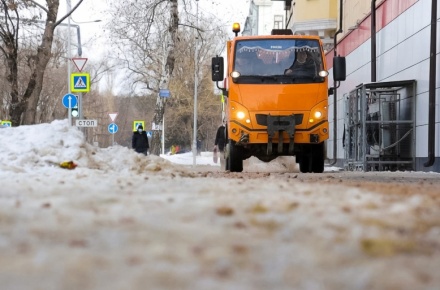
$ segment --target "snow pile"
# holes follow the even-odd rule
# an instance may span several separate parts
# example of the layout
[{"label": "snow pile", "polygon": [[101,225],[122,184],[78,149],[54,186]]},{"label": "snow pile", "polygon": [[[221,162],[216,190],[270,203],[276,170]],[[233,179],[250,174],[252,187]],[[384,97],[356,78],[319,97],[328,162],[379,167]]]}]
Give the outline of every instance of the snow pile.
[{"label": "snow pile", "polygon": [[130,171],[141,172],[145,170],[155,172],[185,171],[185,168],[174,164],[157,156],[146,156],[139,154],[128,148],[116,145],[112,147],[103,149],[95,147],[87,143],[82,132],[73,126],[69,126],[67,120],[56,120],[49,124],[42,124],[1,129],[0,132],[0,170],[2,172],[30,172],[56,166],[61,162],[70,160],[78,164],[78,169],[83,168],[106,171]]}]

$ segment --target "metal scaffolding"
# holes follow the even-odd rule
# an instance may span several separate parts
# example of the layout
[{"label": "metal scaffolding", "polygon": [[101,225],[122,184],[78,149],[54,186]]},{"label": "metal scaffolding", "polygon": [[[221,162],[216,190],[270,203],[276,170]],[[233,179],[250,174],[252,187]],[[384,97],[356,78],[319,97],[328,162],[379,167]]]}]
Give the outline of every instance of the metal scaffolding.
[{"label": "metal scaffolding", "polygon": [[416,80],[411,80],[401,81],[361,84],[345,96],[345,127],[343,140],[345,151],[344,169],[350,171],[383,171],[414,170],[415,166],[415,108]]}]

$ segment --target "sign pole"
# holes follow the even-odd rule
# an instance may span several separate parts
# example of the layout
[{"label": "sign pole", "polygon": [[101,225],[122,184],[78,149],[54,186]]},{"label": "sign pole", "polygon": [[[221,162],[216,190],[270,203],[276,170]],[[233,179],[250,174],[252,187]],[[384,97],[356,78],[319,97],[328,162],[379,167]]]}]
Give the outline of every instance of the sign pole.
[{"label": "sign pole", "polygon": [[[193,146],[192,150],[193,154],[193,166],[196,166],[197,144],[197,108],[198,90],[197,92],[198,86],[198,67],[197,63],[198,59],[198,38],[197,31],[195,32],[194,55],[194,109],[193,131]],[[197,29],[199,24],[198,20],[199,8],[198,4],[198,0],[196,0],[196,27]]]},{"label": "sign pole", "polygon": [[[86,77],[86,81],[85,88],[80,88],[85,90],[76,91],[78,92],[78,110],[79,116],[78,116],[80,120],[83,120],[84,115],[83,112],[83,106],[82,93],[83,91],[88,92],[90,88],[89,79],[89,77]],[[79,52],[79,58],[72,58],[72,60],[80,73],[81,73],[84,66],[87,61],[87,58],[81,58],[81,56],[82,52]],[[78,43],[79,46],[81,46],[81,43]],[[85,132],[82,128],[81,131]]]},{"label": "sign pole", "polygon": [[114,139],[114,135],[118,130],[118,126],[114,123],[110,123],[108,126],[108,131],[113,135],[112,138],[112,145],[113,147],[115,142]]},{"label": "sign pole", "polygon": [[71,111],[72,107],[71,102],[71,97],[69,97],[68,100],[68,118],[69,126],[72,126]]},{"label": "sign pole", "polygon": [[165,114],[163,114],[162,129],[162,154],[165,154],[165,122],[164,124],[165,118]]},{"label": "sign pole", "polygon": [[[68,92],[70,95],[71,91],[71,85],[70,81],[71,69],[71,25],[71,18],[69,14],[68,21],[68,39],[67,58],[68,56],[67,66],[68,74],[67,72],[68,83],[67,81],[68,88]],[[72,113],[71,106],[69,106],[68,111],[68,118],[69,126],[72,126],[72,122],[71,113]],[[67,0],[67,13],[69,13],[71,9],[71,1]]]},{"label": "sign pole", "polygon": [[[79,92],[78,95],[78,103],[79,119],[82,120],[83,120],[83,114],[82,97],[82,92]],[[81,131],[86,135],[85,133],[89,131],[84,130],[86,129],[84,128],[80,128]],[[87,136],[85,136],[86,138],[87,140]]]},{"label": "sign pole", "polygon": [[78,95],[78,105],[79,115],[79,119],[83,120],[81,119],[83,119],[83,114],[82,107],[83,109],[82,102],[82,92],[79,92]]}]

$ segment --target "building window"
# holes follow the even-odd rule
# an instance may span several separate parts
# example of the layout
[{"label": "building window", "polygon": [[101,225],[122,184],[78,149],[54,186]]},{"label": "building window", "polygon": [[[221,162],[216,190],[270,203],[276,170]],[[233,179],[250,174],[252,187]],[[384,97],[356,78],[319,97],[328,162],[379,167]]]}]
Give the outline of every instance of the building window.
[{"label": "building window", "polygon": [[274,27],[272,28],[277,29],[283,29],[283,16],[281,15],[275,15],[274,18]]}]

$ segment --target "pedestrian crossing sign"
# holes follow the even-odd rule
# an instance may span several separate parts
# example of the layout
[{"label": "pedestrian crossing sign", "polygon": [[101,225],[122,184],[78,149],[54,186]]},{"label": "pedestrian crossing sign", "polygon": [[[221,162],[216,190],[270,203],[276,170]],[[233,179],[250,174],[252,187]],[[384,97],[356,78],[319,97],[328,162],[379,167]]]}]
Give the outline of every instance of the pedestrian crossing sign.
[{"label": "pedestrian crossing sign", "polygon": [[72,73],[71,76],[71,81],[70,83],[72,92],[89,92],[90,90],[90,75],[87,73]]},{"label": "pedestrian crossing sign", "polygon": [[11,121],[3,120],[0,122],[0,126],[1,125],[5,127],[8,126],[6,127],[10,127],[12,126],[12,122]]},{"label": "pedestrian crossing sign", "polygon": [[141,120],[137,120],[133,121],[133,131],[137,131],[138,130],[138,126],[140,125],[142,126],[144,131],[145,131],[145,121]]}]

